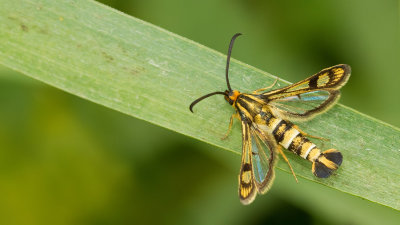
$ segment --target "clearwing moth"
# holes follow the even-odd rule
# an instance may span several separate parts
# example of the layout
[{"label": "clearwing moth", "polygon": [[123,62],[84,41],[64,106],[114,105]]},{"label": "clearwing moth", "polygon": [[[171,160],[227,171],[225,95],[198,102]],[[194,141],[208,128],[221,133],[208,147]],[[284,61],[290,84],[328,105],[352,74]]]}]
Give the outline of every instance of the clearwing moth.
[{"label": "clearwing moth", "polygon": [[241,165],[239,177],[239,193],[240,201],[244,204],[250,204],[255,198],[257,193],[264,194],[269,190],[274,178],[274,169],[277,159],[277,155],[281,154],[290,167],[294,176],[297,180],[290,164],[281,148],[285,148],[305,159],[312,161],[312,173],[319,178],[327,178],[341,165],[343,158],[341,153],[335,149],[330,149],[323,152],[306,137],[319,138],[306,134],[290,121],[304,121],[326,111],[336,103],[340,96],[340,89],[350,77],[351,69],[349,65],[341,64],[324,69],[309,78],[285,87],[269,91],[275,85],[277,80],[270,86],[256,90],[249,94],[240,92],[231,88],[228,77],[230,58],[235,39],[242,34],[238,33],[232,37],[227,54],[226,75],[227,90],[223,92],[212,92],[197,99],[191,103],[189,108],[193,113],[193,106],[204,99],[217,94],[224,95],[226,101],[235,108],[235,112],[231,117],[228,131],[225,137],[227,137],[231,129],[234,117],[240,120],[242,129],[242,150]]}]

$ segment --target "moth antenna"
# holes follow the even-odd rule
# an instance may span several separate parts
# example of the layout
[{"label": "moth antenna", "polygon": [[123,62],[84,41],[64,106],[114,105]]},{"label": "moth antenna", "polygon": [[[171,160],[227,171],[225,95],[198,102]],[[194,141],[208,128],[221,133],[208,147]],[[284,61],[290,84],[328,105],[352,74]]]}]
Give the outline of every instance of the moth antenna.
[{"label": "moth antenna", "polygon": [[189,108],[192,113],[193,113],[193,106],[195,105],[202,100],[209,97],[213,95],[219,94],[227,96],[228,95],[224,92],[214,92],[207,94],[197,99],[190,104]]},{"label": "moth antenna", "polygon": [[243,34],[240,33],[236,33],[232,38],[230,42],[230,43],[227,56],[226,73],[226,78],[227,86],[229,91],[232,91],[229,81],[228,75],[229,69],[230,59],[233,46],[235,39],[239,36]]},{"label": "moth antenna", "polygon": [[[228,75],[229,69],[230,59],[234,42],[237,37],[243,34],[239,33],[236,33],[231,39],[229,47],[227,56],[226,73],[226,79],[227,85],[229,92],[232,91],[229,81]],[[194,105],[195,105],[202,100],[209,97],[213,95],[219,94],[223,95],[228,96],[228,94],[224,92],[212,92],[201,97],[192,102],[189,107],[190,110],[193,114],[193,109]]]}]

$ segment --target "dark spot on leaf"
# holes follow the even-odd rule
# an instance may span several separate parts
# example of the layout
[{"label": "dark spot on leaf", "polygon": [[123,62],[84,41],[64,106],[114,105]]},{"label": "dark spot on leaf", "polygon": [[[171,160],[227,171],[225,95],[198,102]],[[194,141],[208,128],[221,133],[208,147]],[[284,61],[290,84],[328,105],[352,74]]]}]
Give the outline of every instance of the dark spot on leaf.
[{"label": "dark spot on leaf", "polygon": [[20,24],[21,30],[25,32],[28,32],[29,30],[29,28],[24,24]]},{"label": "dark spot on leaf", "polygon": [[106,61],[110,62],[114,60],[114,58],[110,55],[105,52],[102,52],[103,56],[105,57]]},{"label": "dark spot on leaf", "polygon": [[146,69],[140,66],[133,68],[130,69],[130,73],[133,75],[138,75],[140,73],[144,72],[145,70]]},{"label": "dark spot on leaf", "polygon": [[129,67],[123,67],[123,69],[127,72],[132,75],[136,75],[135,76],[145,71],[145,68],[140,66],[136,66],[138,67],[133,67],[127,68]]}]

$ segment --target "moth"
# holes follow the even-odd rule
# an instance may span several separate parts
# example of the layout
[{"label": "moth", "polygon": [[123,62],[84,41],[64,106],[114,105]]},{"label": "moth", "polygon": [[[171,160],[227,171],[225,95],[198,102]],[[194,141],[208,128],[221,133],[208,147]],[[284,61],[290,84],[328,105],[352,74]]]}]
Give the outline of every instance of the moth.
[{"label": "moth", "polygon": [[305,159],[312,162],[312,173],[319,178],[328,178],[341,165],[343,158],[342,154],[336,149],[330,149],[323,152],[306,137],[317,138],[302,131],[298,126],[294,125],[291,121],[304,121],[324,112],[334,105],[340,97],[340,88],[348,81],[351,71],[350,65],[342,64],[327,68],[306,79],[283,88],[267,91],[275,86],[277,80],[270,86],[256,90],[251,93],[242,93],[231,88],[228,77],[230,58],[235,39],[242,34],[238,33],[232,37],[227,54],[226,75],[227,90],[223,92],[213,92],[194,100],[188,108],[193,112],[193,106],[202,100],[214,95],[223,95],[226,101],[235,109],[235,113],[231,116],[228,131],[225,137],[229,136],[234,118],[240,119],[242,132],[242,149],[241,166],[239,176],[239,193],[240,201],[244,204],[250,204],[255,198],[257,193],[263,194],[267,192],[271,186],[274,178],[274,168],[277,161],[277,155],[280,154],[288,164],[295,178],[297,179],[290,164],[281,147],[283,147]]}]

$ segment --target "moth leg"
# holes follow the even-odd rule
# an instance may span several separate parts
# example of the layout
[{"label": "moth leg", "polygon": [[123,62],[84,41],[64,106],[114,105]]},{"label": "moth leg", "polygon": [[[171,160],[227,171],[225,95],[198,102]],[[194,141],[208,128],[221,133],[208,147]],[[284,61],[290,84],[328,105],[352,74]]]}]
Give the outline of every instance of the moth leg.
[{"label": "moth leg", "polygon": [[311,135],[301,130],[297,125],[293,125],[293,128],[297,129],[301,134],[307,137],[318,139],[325,141],[329,141],[329,139],[321,137]]},{"label": "moth leg", "polygon": [[293,175],[297,183],[298,183],[298,180],[294,172],[294,170],[293,170],[291,165],[289,161],[282,150],[282,149],[279,145],[278,149],[280,153],[284,159],[288,164]]},{"label": "moth leg", "polygon": [[277,77],[273,84],[269,86],[264,88],[258,89],[252,92],[252,94],[258,94],[258,93],[269,89],[275,86],[279,79],[278,77]]},{"label": "moth leg", "polygon": [[230,120],[228,130],[226,134],[220,139],[223,140],[227,138],[231,130],[233,124],[233,120],[234,118],[238,118],[238,119],[240,118],[238,113],[234,113],[236,114],[232,114],[232,117],[231,115]]}]

